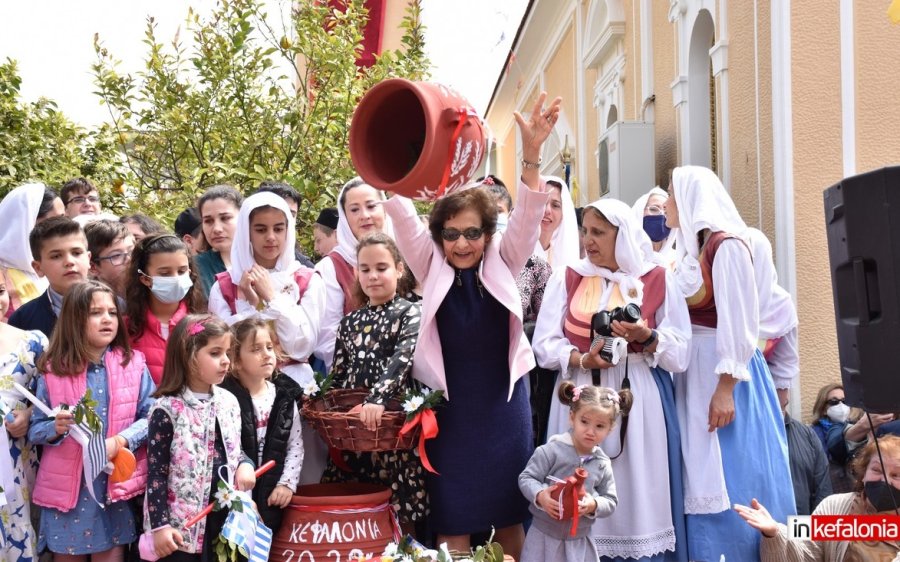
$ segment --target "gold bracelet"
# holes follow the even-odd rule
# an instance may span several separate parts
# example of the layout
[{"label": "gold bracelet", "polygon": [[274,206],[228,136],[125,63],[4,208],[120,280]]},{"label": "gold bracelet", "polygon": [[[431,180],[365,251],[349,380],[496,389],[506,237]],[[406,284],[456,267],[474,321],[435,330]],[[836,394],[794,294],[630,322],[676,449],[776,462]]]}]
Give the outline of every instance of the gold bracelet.
[{"label": "gold bracelet", "polygon": [[588,353],[583,353],[580,358],[579,361],[579,367],[583,370],[587,370],[585,366],[584,365],[584,360]]}]

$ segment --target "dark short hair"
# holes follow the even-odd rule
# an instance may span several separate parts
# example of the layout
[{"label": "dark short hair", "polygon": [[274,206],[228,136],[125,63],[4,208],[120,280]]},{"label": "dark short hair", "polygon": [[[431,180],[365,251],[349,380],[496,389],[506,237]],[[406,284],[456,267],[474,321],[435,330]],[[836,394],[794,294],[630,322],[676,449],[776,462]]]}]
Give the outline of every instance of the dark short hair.
[{"label": "dark short hair", "polygon": [[38,211],[36,219],[40,219],[47,215],[53,209],[53,204],[57,198],[60,198],[58,193],[54,189],[45,186],[44,192]]},{"label": "dark short hair", "polygon": [[137,224],[147,237],[154,234],[167,232],[166,228],[152,218],[144,214],[136,213],[135,214],[127,215],[120,218],[120,222],[124,224]]},{"label": "dark short hair", "polygon": [[48,219],[37,224],[32,230],[29,236],[29,243],[34,261],[40,261],[42,248],[46,241],[53,238],[64,237],[79,233],[84,234],[79,223],[65,216],[59,216]]},{"label": "dark short hair", "polygon": [[512,198],[505,184],[498,177],[491,175],[485,177],[478,180],[481,184],[481,188],[485,190],[489,194],[496,199],[502,200],[506,205],[507,209],[511,211],[513,207],[513,203]]},{"label": "dark short hair", "polygon": [[98,191],[96,187],[87,179],[83,177],[68,180],[63,186],[60,192],[60,196],[64,203],[64,204],[68,205],[71,196],[86,195],[92,191]]},{"label": "dark short hair", "polygon": [[286,200],[291,200],[299,207],[301,203],[301,198],[299,192],[289,184],[283,182],[267,181],[263,181],[255,193],[270,192],[275,194]]},{"label": "dark short hair", "polygon": [[232,202],[237,209],[240,209],[243,202],[243,197],[239,191],[230,185],[224,184],[219,184],[209,188],[198,198],[196,207],[202,218],[202,208],[208,202],[218,199],[224,199]]},{"label": "dark short hair", "polygon": [[94,263],[99,263],[99,254],[107,248],[118,241],[130,235],[128,228],[124,223],[106,219],[89,222],[84,228],[84,232],[87,240],[88,249],[92,256],[91,261]]},{"label": "dark short hair", "polygon": [[483,189],[467,189],[462,191],[458,191],[438,200],[435,204],[430,214],[429,228],[433,239],[437,244],[442,244],[442,238],[441,233],[446,222],[464,210],[471,209],[481,216],[481,227],[488,242],[496,231],[497,217],[496,206],[493,199]]}]

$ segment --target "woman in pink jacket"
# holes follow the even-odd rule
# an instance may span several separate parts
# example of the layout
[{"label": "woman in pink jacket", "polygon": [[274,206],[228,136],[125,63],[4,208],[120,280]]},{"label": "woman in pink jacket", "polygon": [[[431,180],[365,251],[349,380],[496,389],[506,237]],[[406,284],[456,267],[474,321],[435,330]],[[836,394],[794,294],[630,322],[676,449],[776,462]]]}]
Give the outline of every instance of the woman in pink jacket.
[{"label": "woman in pink jacket", "polygon": [[415,276],[422,281],[424,292],[419,342],[414,357],[413,376],[431,388],[444,390],[448,403],[436,411],[440,434],[428,444],[427,453],[438,475],[430,475],[428,482],[432,522],[440,543],[446,542],[451,550],[468,551],[471,533],[493,529],[504,550],[518,560],[524,538],[523,523],[528,517],[527,504],[518,492],[517,479],[532,454],[530,409],[522,377],[535,366],[533,355],[522,330],[522,310],[515,279],[534,249],[538,237],[539,225],[548,197],[541,190],[539,167],[542,144],[551,132],[559,111],[559,97],[544,110],[545,92],[539,98],[528,120],[515,113],[523,141],[523,172],[518,191],[518,200],[504,235],[495,234],[497,212],[493,201],[483,190],[471,189],[457,192],[436,202],[428,229],[416,219],[416,212],[410,200],[395,195],[383,205],[393,220],[397,244]]}]

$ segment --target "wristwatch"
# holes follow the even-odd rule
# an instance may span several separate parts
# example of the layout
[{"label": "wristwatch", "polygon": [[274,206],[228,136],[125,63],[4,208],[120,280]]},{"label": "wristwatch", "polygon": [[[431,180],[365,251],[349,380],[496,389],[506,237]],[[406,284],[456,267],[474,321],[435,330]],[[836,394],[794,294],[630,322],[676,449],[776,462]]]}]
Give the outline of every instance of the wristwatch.
[{"label": "wristwatch", "polygon": [[542,162],[542,158],[539,158],[537,162],[531,162],[523,158],[521,161],[522,167],[525,169],[539,169]]},{"label": "wristwatch", "polygon": [[643,347],[647,347],[653,344],[657,340],[658,336],[657,331],[651,328],[651,333],[649,337],[645,341],[641,342],[636,342]]}]

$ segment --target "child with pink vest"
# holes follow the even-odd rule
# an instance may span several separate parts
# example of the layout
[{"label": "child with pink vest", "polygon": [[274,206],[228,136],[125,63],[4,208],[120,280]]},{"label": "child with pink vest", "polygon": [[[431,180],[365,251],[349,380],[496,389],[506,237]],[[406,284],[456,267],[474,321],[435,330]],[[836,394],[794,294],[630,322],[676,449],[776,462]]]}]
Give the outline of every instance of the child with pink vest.
[{"label": "child with pink vest", "polygon": [[72,413],[63,410],[50,418],[35,407],[28,435],[30,441],[44,447],[32,498],[34,503],[42,506],[39,541],[39,549],[48,548],[59,562],[93,561],[102,562],[122,559],[124,547],[137,539],[134,517],[126,501],[144,492],[147,479],[146,441],[148,425],[147,417],[152,404],[153,384],[142,353],[132,351],[127,340],[114,293],[108,286],[93,280],[74,285],[63,301],[58,323],[48,348],[38,364],[43,374],[37,385],[37,397],[51,408],[65,404],[74,405],[90,390],[106,441],[107,458],[112,458],[124,447],[135,453],[137,465],[132,477],[115,484],[102,472],[91,484],[99,504],[90,496],[83,475],[82,448],[68,432],[74,421]]}]

